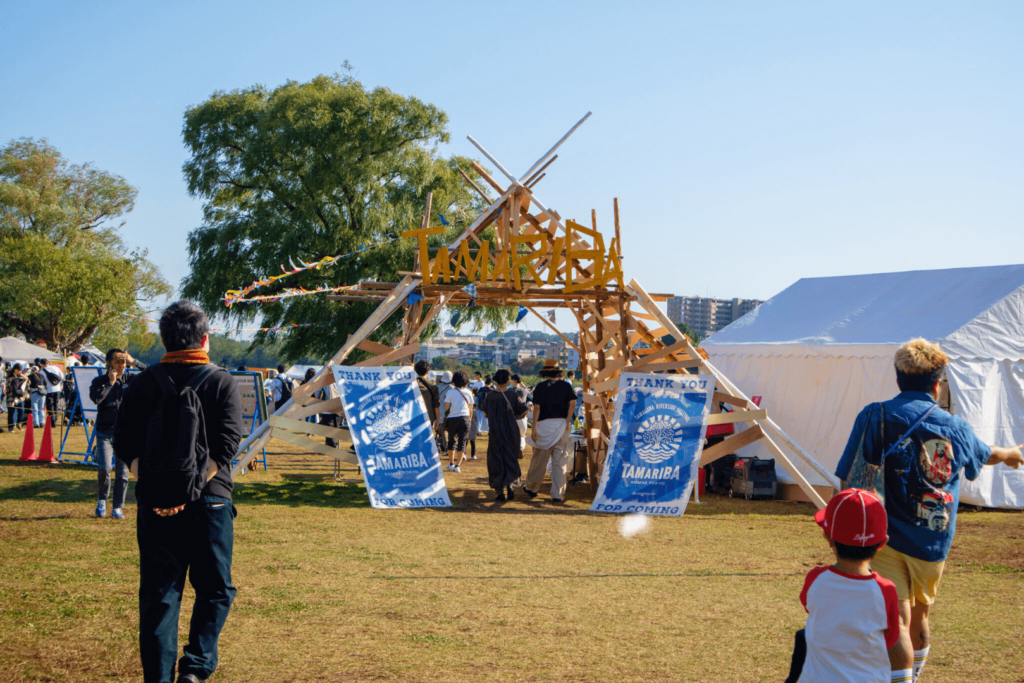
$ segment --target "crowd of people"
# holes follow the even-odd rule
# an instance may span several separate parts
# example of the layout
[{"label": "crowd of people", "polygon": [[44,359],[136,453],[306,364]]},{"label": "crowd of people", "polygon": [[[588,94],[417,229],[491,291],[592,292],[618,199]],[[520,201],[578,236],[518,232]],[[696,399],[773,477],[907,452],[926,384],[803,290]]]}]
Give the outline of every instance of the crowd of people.
[{"label": "crowd of people", "polygon": [[65,391],[65,376],[59,365],[52,363],[46,358],[36,358],[31,363],[24,361],[4,362],[0,357],[0,412],[7,412],[7,432],[23,431],[31,417],[33,426],[40,427],[48,416],[51,422],[51,427],[56,427],[61,398]]},{"label": "crowd of people", "polygon": [[[529,498],[536,498],[547,470],[551,472],[551,500],[557,504],[563,501],[570,471],[574,468],[573,455],[575,451],[572,435],[575,423],[582,417],[582,389],[576,389],[555,360],[546,360],[540,372],[541,380],[531,390],[519,375],[503,368],[486,377],[476,371],[472,380],[465,370],[439,372],[432,381],[429,363],[421,359],[414,367],[428,415],[437,435],[439,451],[447,456],[446,472],[458,474],[465,459],[477,460],[477,436],[487,434],[487,464],[489,485],[499,502],[514,499],[517,487]],[[533,450],[529,469],[525,481],[519,461],[524,458],[528,444]],[[588,482],[584,462],[570,483]]]}]

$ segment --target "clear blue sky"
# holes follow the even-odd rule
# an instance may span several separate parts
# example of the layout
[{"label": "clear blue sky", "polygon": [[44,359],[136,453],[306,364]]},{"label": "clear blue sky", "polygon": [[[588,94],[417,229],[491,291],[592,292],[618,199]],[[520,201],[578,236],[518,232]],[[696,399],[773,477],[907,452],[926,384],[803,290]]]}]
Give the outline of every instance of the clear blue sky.
[{"label": "clear blue sky", "polygon": [[575,2],[571,3],[249,2],[157,3],[6,2],[0,10],[0,142],[23,136],[47,138],[73,162],[92,162],[139,187],[139,200],[124,232],[130,244],[144,247],[174,285],[187,274],[186,234],[201,222],[201,204],[187,196],[180,168],[187,157],[180,137],[183,111],[217,91],[309,79],[350,61],[360,81],[432,102],[449,113],[452,142],[443,152],[479,156],[464,137],[471,133],[514,173],[521,173],[588,110],[594,115],[567,144],[538,189],[538,196],[565,216],[588,220],[591,207],[598,210],[599,226],[611,233],[612,197],[621,198],[627,277],[636,277],[652,292],[766,299],[802,277],[1024,262],[1024,2]]}]

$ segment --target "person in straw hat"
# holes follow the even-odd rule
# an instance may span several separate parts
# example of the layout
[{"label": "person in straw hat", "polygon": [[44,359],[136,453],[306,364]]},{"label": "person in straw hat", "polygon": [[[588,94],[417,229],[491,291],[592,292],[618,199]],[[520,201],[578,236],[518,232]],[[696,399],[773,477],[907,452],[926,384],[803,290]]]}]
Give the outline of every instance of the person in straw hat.
[{"label": "person in straw hat", "polygon": [[545,361],[540,373],[544,380],[533,389],[533,427],[528,443],[535,448],[523,490],[531,499],[538,494],[549,460],[551,464],[551,502],[562,502],[565,492],[566,478],[572,458],[571,437],[571,423],[576,403],[576,395],[571,385],[563,380],[563,374],[554,358]]}]

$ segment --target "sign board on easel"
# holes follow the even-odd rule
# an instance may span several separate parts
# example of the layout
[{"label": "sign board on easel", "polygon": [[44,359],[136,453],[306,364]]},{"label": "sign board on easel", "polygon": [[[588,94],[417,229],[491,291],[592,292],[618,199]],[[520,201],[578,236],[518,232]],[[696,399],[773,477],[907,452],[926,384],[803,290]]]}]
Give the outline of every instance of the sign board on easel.
[{"label": "sign board on easel", "polygon": [[[231,371],[230,373],[238,384],[241,396],[243,425],[243,436],[247,436],[268,418],[268,410],[262,374],[254,371]],[[263,465],[265,472],[267,468],[266,449],[262,448],[260,457],[254,457],[253,462]]]}]

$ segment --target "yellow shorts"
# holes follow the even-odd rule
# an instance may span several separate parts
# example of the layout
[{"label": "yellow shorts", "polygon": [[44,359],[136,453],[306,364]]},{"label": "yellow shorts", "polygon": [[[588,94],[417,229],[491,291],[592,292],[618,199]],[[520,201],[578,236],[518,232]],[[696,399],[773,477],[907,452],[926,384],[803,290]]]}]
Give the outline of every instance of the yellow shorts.
[{"label": "yellow shorts", "polygon": [[910,557],[884,545],[876,554],[871,563],[872,570],[895,584],[899,601],[909,600],[912,605],[918,602],[928,605],[933,605],[944,567],[944,562],[929,562]]}]

